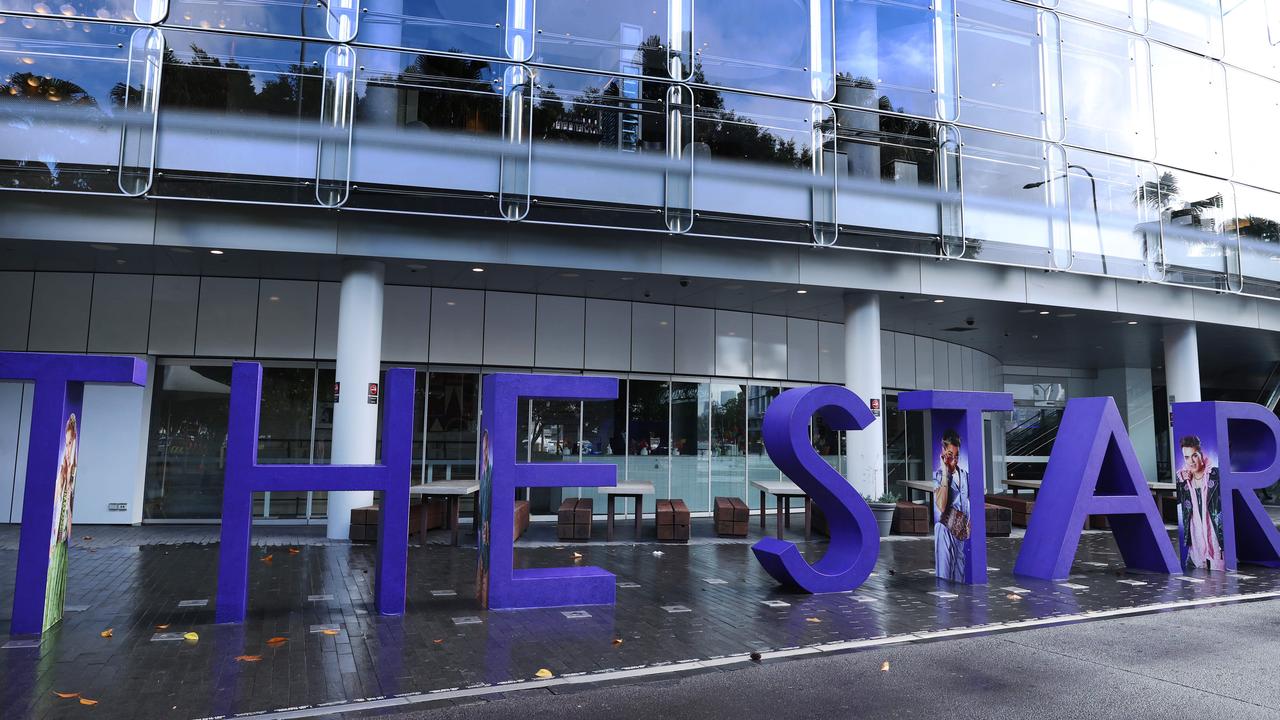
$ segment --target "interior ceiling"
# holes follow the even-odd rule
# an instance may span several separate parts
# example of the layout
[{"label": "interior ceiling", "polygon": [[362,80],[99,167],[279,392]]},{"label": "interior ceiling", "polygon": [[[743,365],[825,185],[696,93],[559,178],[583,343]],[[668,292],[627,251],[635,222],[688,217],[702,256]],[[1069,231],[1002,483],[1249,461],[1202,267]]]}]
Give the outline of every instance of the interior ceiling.
[{"label": "interior ceiling", "polygon": [[[1152,367],[1158,374],[1163,363],[1162,320],[1104,312],[1024,305],[988,300],[881,293],[883,328],[976,347],[1006,364],[1063,368]],[[387,259],[386,282],[396,284],[539,293],[693,306],[774,314],[842,323],[844,289],[740,280],[730,280],[546,267]],[[342,256],[228,250],[219,256],[202,249],[168,247],[95,245],[46,241],[7,241],[0,254],[0,269],[112,272],[253,277],[334,281],[341,279]],[[1259,387],[1280,357],[1280,334],[1222,325],[1199,325],[1202,374],[1207,385],[1226,383],[1223,387]]]}]

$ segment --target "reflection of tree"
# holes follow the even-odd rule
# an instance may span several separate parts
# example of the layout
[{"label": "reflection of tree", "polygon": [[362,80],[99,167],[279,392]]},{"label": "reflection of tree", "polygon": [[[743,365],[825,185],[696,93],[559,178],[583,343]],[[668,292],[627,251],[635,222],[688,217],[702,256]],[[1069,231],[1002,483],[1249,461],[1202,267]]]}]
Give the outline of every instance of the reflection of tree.
[{"label": "reflection of tree", "polygon": [[[69,80],[26,72],[15,72],[0,82],[0,110],[14,128],[25,128],[32,131],[25,142],[25,159],[8,160],[4,165],[21,170],[21,179],[13,182],[27,188],[93,190],[93,179],[81,174],[64,174],[63,158],[68,156],[69,147],[86,144],[93,135],[82,132],[88,127],[99,127],[104,114],[96,99],[81,86]],[[61,117],[78,119],[63,123],[55,122],[46,113],[59,113]]]},{"label": "reflection of tree", "polygon": [[[500,126],[501,112],[500,102],[489,81],[494,69],[488,62],[458,57],[420,55],[394,79],[394,90],[399,92],[398,103],[406,107],[410,125],[421,125],[429,128],[454,129],[484,132],[497,132]],[[368,103],[368,96],[374,92],[376,86],[371,81],[369,93],[359,101],[358,111]]]},{"label": "reflection of tree", "polygon": [[1237,220],[1237,228],[1241,237],[1263,242],[1274,243],[1280,243],[1280,222],[1259,216],[1249,215]]},{"label": "reflection of tree", "polygon": [[1156,210],[1160,210],[1171,204],[1180,192],[1176,176],[1172,172],[1164,171],[1157,180],[1149,180],[1134,191],[1133,203],[1136,208],[1145,205]]},{"label": "reflection of tree", "polygon": [[0,84],[0,100],[44,100],[65,105],[97,108],[98,104],[95,98],[78,85],[70,81],[58,78],[45,77],[28,72],[14,73]]}]

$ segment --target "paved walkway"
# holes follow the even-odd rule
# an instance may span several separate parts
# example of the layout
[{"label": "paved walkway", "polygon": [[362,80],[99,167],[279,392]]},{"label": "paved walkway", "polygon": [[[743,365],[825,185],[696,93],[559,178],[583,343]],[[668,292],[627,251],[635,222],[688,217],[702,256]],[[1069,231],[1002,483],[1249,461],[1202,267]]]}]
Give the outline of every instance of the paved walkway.
[{"label": "paved walkway", "polygon": [[[972,632],[1220,598],[1280,592],[1280,571],[1250,568],[1246,574],[1172,578],[1123,570],[1109,533],[1086,533],[1069,583],[1047,583],[1011,575],[1019,538],[990,540],[991,584],[969,588],[932,577],[932,539],[895,539],[882,545],[876,573],[857,593],[817,596],[786,594],[758,566],[747,542],[702,542],[686,546],[622,540],[564,546],[544,541],[552,530],[536,526],[528,545],[522,540],[515,557],[521,567],[596,564],[618,575],[617,606],[487,613],[474,600],[475,549],[444,546],[442,533],[409,550],[409,606],[404,618],[371,616],[373,547],[327,543],[319,529],[256,528],[255,561],[250,564],[250,614],[244,626],[213,625],[217,551],[215,527],[77,528],[71,564],[67,618],[36,647],[0,649],[0,717],[78,717],[90,708],[53,693],[76,693],[100,703],[90,709],[98,718],[195,718],[324,706],[358,709],[558,683],[569,684],[749,663],[752,652],[771,658],[852,649],[883,638],[936,637],[949,631]],[[7,627],[16,554],[9,534],[0,539],[0,621]],[[812,560],[826,548],[790,535]],[[198,633],[196,642],[169,638],[190,631]],[[542,668],[555,675],[549,682],[535,679]]]}]

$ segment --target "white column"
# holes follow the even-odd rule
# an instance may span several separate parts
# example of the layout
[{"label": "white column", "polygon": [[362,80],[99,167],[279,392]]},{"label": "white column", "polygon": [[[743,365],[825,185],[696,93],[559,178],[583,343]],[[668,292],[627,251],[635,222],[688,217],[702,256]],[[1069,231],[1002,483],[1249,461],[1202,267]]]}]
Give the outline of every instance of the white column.
[{"label": "white column", "polygon": [[1197,402],[1201,400],[1200,372],[1198,354],[1197,326],[1191,322],[1166,325],[1164,329],[1164,349],[1166,385],[1169,402]]},{"label": "white column", "polygon": [[[845,323],[845,385],[870,405],[882,402],[881,332],[879,295],[873,293],[851,293],[844,295]],[[863,431],[846,432],[846,443],[848,478],[860,494],[877,497],[885,491],[884,473],[883,416]]]},{"label": "white column", "polygon": [[[384,265],[375,261],[349,261],[345,268],[340,290],[338,321],[336,380],[339,384],[339,399],[334,409],[332,455],[332,464],[373,464],[377,463],[376,450],[377,419],[381,404],[381,391],[378,404],[368,403],[368,384],[378,382],[381,358],[384,284]],[[372,504],[375,494],[371,491],[329,492],[328,499],[327,537],[331,539],[347,539],[349,535],[351,509]]]}]

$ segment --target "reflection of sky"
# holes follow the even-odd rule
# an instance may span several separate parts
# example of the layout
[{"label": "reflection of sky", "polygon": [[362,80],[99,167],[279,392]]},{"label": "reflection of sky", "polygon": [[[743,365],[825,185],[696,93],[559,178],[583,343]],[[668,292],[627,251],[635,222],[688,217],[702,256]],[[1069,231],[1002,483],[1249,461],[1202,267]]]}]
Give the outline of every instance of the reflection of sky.
[{"label": "reflection of sky", "polygon": [[1036,36],[1037,10],[1001,0],[970,0],[957,3],[957,59],[960,69],[960,121],[1039,136],[1041,124],[1041,80],[1039,40]]},{"label": "reflection of sky", "polygon": [[[561,0],[538,4],[536,21],[540,31],[535,42],[535,62],[626,72],[625,66],[635,62],[634,44],[618,44],[626,25],[636,28],[640,43],[652,36],[658,36],[665,43],[667,19],[667,3],[654,0]],[[629,28],[625,28],[626,33],[636,32]]]},{"label": "reflection of sky", "polygon": [[809,65],[809,12],[807,0],[703,0],[695,3],[695,46],[704,56],[701,63],[708,82],[804,96],[809,95],[809,72],[802,70]]},{"label": "reflection of sky", "polygon": [[172,48],[180,61],[190,64],[193,58],[192,46],[198,47],[225,65],[232,61],[239,65],[249,68],[255,89],[260,92],[266,83],[281,74],[290,72],[290,68],[300,63],[322,67],[327,48],[325,44],[266,38],[206,33],[165,31],[166,44]]},{"label": "reflection of sky", "polygon": [[[896,3],[871,0],[840,0],[836,5],[836,72],[854,79],[869,78],[878,85],[880,95],[888,95],[894,106],[915,114],[934,115],[932,96],[935,68],[933,25],[934,13],[927,3],[914,2]],[[900,90],[919,92],[921,97],[906,96]]]},{"label": "reflection of sky", "polygon": [[[361,5],[368,13],[362,13],[357,40],[376,44],[468,53],[499,57],[504,55],[504,33],[501,27],[506,21],[506,0],[363,0]],[[405,18],[403,26],[376,20],[388,20],[401,16]]]},{"label": "reflection of sky", "polygon": [[1138,73],[1149,73],[1148,66],[1137,67],[1134,57],[1138,42],[1123,34],[1099,31],[1096,27],[1065,19],[1062,23],[1063,43],[1063,84],[1070,91],[1064,93],[1067,122],[1067,141],[1118,153],[1149,157],[1151,113],[1149,97],[1138,91]]}]

